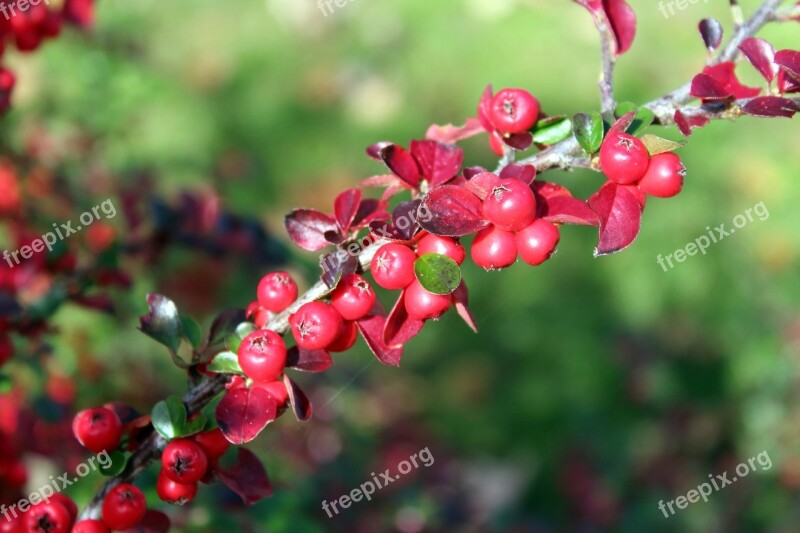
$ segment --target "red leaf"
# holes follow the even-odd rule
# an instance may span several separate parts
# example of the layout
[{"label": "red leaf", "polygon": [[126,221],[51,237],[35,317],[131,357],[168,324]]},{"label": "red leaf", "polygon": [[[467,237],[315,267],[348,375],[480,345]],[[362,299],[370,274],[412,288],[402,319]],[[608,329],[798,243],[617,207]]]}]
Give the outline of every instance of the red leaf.
[{"label": "red leaf", "polygon": [[724,33],[721,24],[715,19],[711,18],[701,19],[698,28],[704,41],[705,45],[709,52],[713,52],[720,45]]},{"label": "red leaf", "polygon": [[399,366],[403,353],[403,346],[387,346],[383,340],[383,334],[386,322],[385,311],[378,300],[370,315],[357,321],[356,324],[362,336],[370,349],[382,364],[389,366]]},{"label": "red leaf", "polygon": [[418,334],[422,329],[424,325],[424,321],[410,318],[406,311],[404,302],[405,294],[405,290],[401,292],[397,301],[388,316],[385,323],[382,337],[384,342],[388,346],[399,346],[404,344]]},{"label": "red leaf", "polygon": [[146,511],[145,515],[139,523],[132,527],[121,531],[123,533],[166,533],[170,531],[171,525],[170,521],[167,515],[160,511],[150,509]]},{"label": "red leaf", "polygon": [[367,156],[379,162],[383,162],[380,153],[382,149],[393,144],[390,142],[383,141],[374,144],[367,147],[366,152]]},{"label": "red leaf", "polygon": [[598,216],[600,221],[599,242],[595,252],[595,257],[613,253],[622,250],[627,247],[634,241],[640,230],[642,208],[636,196],[628,190],[612,182],[607,182],[599,191],[589,198],[588,203]]},{"label": "red leaf", "polygon": [[293,410],[296,417],[299,421],[306,421],[311,418],[313,411],[311,403],[300,387],[290,379],[285,373],[283,378],[289,397],[289,402]]},{"label": "red leaf", "polygon": [[491,190],[495,187],[500,178],[496,175],[485,171],[474,176],[466,182],[464,188],[476,196],[482,201],[486,198]]},{"label": "red leaf", "polygon": [[245,448],[239,448],[236,464],[229,468],[218,467],[216,472],[220,480],[229,488],[241,497],[245,505],[252,505],[273,494],[273,489],[266,471],[261,461],[253,452]]},{"label": "red leaf", "polygon": [[797,106],[791,99],[774,96],[763,96],[751,100],[741,108],[748,115],[767,118],[776,117],[783,117],[790,118],[798,111]]},{"label": "red leaf", "polygon": [[529,132],[523,132],[521,133],[513,134],[507,137],[502,138],[503,142],[508,146],[516,150],[521,151],[528,149],[533,143],[533,135]]},{"label": "red leaf", "polygon": [[782,94],[800,92],[800,81],[794,79],[784,70],[780,70],[777,77],[777,86],[779,90]]},{"label": "red leaf", "polygon": [[491,103],[493,96],[492,86],[488,84],[482,95],[478,107],[477,113],[479,122],[486,131],[491,132],[496,129],[491,120]]},{"label": "red leaf", "polygon": [[693,116],[687,116],[679,110],[676,110],[674,116],[674,120],[678,128],[683,135],[687,137],[691,135],[692,128],[699,128],[705,126],[710,120],[706,117],[701,115]]},{"label": "red leaf", "polygon": [[357,214],[361,203],[362,194],[359,189],[347,189],[337,196],[334,203],[334,215],[337,223],[343,235],[347,233]]},{"label": "red leaf", "polygon": [[474,166],[472,167],[468,167],[464,169],[462,173],[464,178],[467,180],[469,180],[481,173],[488,172],[488,170],[482,167],[478,166]]},{"label": "red leaf", "polygon": [[330,291],[336,288],[341,278],[346,274],[355,273],[359,265],[357,257],[341,247],[320,257],[320,266],[322,270],[322,279]]},{"label": "red leaf", "polygon": [[776,53],[774,59],[776,64],[795,80],[800,82],[800,51],[786,50],[781,50]]},{"label": "red leaf", "polygon": [[[704,67],[703,73],[715,79],[723,87],[723,91],[729,96],[733,96],[738,99],[755,97],[761,92],[761,88],[747,87],[740,83],[735,73],[735,63],[728,61],[711,66]],[[713,96],[711,97],[700,97],[706,99],[719,99]],[[694,89],[694,79],[691,87]],[[692,96],[698,96],[692,91]]]},{"label": "red leaf", "polygon": [[620,56],[628,50],[634,41],[636,30],[636,17],[634,11],[625,0],[603,0],[603,7],[610,23],[616,39],[616,55]]},{"label": "red leaf", "polygon": [[361,228],[366,226],[373,220],[389,220],[389,215],[386,209],[386,202],[370,198],[361,200],[356,214],[351,224],[351,228]]},{"label": "red leaf", "polygon": [[730,91],[726,90],[725,86],[716,79],[710,75],[701,73],[695,76],[692,80],[690,92],[691,96],[705,100],[718,99],[725,99],[731,96]]},{"label": "red leaf", "polygon": [[533,189],[536,196],[537,218],[543,218],[551,222],[565,224],[599,226],[599,221],[597,215],[584,201],[573,197],[569,190],[560,185],[549,182],[538,181],[533,183]]},{"label": "red leaf", "polygon": [[634,120],[636,115],[636,111],[630,111],[618,119],[615,123],[611,125],[607,134],[606,133],[606,138],[617,132],[624,133]]},{"label": "red leaf", "polygon": [[387,187],[401,183],[403,183],[398,177],[392,174],[386,175],[378,175],[363,179],[359,183],[359,187],[372,188],[382,188]]},{"label": "red leaf", "polygon": [[533,183],[533,189],[537,197],[538,202],[539,197],[546,199],[562,196],[572,197],[572,195],[566,187],[555,183],[543,181],[537,181]]},{"label": "red leaf", "polygon": [[472,330],[476,333],[478,332],[477,326],[474,317],[468,307],[468,291],[465,283],[463,280],[452,294],[454,305],[459,315]]},{"label": "red leaf", "polygon": [[325,350],[314,350],[300,349],[295,345],[287,351],[287,358],[286,367],[307,372],[323,372],[332,366],[333,360],[330,354]]},{"label": "red leaf", "polygon": [[779,67],[774,63],[775,55],[775,51],[772,45],[768,42],[759,38],[750,37],[744,40],[738,47],[751,63],[761,74],[768,82],[772,82],[779,71]]},{"label": "red leaf", "polygon": [[296,209],[289,213],[285,218],[285,226],[288,233],[293,242],[306,251],[317,251],[326,247],[331,244],[326,237],[326,233],[331,233],[340,234],[336,221],[327,215],[318,211],[311,209]]},{"label": "red leaf", "polygon": [[452,236],[461,236],[474,233],[488,225],[488,221],[484,220],[482,214],[482,201],[464,188],[451,185],[444,185],[432,190],[423,200],[420,210],[424,208],[431,214],[425,219],[419,218],[420,225],[426,230],[437,235]]},{"label": "red leaf", "polygon": [[454,146],[430,140],[417,141],[415,140],[410,142],[410,152],[417,162],[422,174],[429,182],[432,187],[444,184],[455,176],[460,169],[463,162],[463,150]]},{"label": "red leaf", "polygon": [[247,388],[243,387],[227,391],[215,409],[215,415],[220,428],[227,440],[234,444],[243,444],[256,438],[269,422],[273,421],[276,417],[277,411],[277,405],[274,399],[264,390],[260,388]]},{"label": "red leaf", "polygon": [[402,180],[416,189],[419,183],[420,170],[413,156],[406,150],[400,146],[395,144],[391,144],[380,149],[380,157],[389,169]]},{"label": "red leaf", "polygon": [[528,185],[529,185],[534,181],[536,174],[536,168],[532,165],[524,165],[513,163],[504,167],[499,174],[499,179],[516,179]]},{"label": "red leaf", "polygon": [[453,144],[460,140],[469,138],[485,131],[479,119],[469,117],[463,126],[454,126],[450,124],[442,126],[438,125],[431,125],[426,132],[425,137],[427,139],[448,144]]}]

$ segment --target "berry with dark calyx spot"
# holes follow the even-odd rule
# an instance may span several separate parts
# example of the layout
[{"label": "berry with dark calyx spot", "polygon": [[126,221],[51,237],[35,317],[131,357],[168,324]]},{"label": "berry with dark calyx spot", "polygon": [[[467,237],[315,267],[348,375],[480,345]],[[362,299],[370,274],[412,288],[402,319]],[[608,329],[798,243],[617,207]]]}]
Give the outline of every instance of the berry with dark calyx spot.
[{"label": "berry with dark calyx spot", "polygon": [[339,334],[343,319],[337,310],[329,304],[321,301],[314,301],[302,305],[295,313],[290,316],[289,321],[294,339],[299,347],[310,350],[323,349],[333,342]]},{"label": "berry with dark calyx spot", "polygon": [[257,299],[262,308],[276,313],[282,311],[294,302],[298,294],[298,287],[290,275],[285,272],[273,272],[266,275],[260,280],[257,290]]},{"label": "berry with dark calyx spot", "polygon": [[23,521],[26,533],[69,533],[73,522],[72,518],[66,507],[59,502],[55,501],[43,501],[35,505],[28,510],[24,516]]},{"label": "berry with dark calyx spot", "polygon": [[242,341],[238,349],[238,362],[246,376],[256,381],[272,381],[278,378],[282,373],[286,364],[287,349],[282,337],[272,330],[262,329],[248,334]]},{"label": "berry with dark calyx spot", "polygon": [[81,411],[73,418],[72,427],[75,438],[86,448],[95,453],[99,453],[103,451],[114,451],[119,445],[122,434],[122,424],[116,413],[109,409],[102,407]]},{"label": "berry with dark calyx spot", "polygon": [[194,483],[200,480],[205,473],[208,466],[208,459],[202,447],[193,441],[188,439],[175,439],[168,444],[164,450],[161,458],[162,470],[168,478],[179,483],[188,484]]},{"label": "berry with dark calyx spot", "polygon": [[406,311],[411,318],[419,320],[437,319],[449,309],[452,301],[451,295],[441,295],[432,293],[426,290],[418,281],[415,281],[405,289],[404,303]]},{"label": "berry with dark calyx spot", "polygon": [[557,227],[552,223],[542,219],[538,219],[530,225],[520,231],[516,235],[516,241],[519,257],[525,262],[534,266],[539,265],[551,257],[556,248],[560,239],[560,233]]},{"label": "berry with dark calyx spot", "polygon": [[686,174],[686,169],[678,155],[668,152],[655,155],[651,158],[646,172],[643,178],[639,181],[638,185],[641,191],[652,196],[663,198],[673,197],[680,193],[682,189],[684,178]]},{"label": "berry with dark calyx spot", "polygon": [[625,185],[634,183],[641,179],[647,170],[649,155],[645,146],[639,139],[625,133],[615,132],[610,134],[604,139],[599,152],[599,161],[601,169],[609,180],[619,184]]},{"label": "berry with dark calyx spot", "polygon": [[162,500],[170,504],[183,505],[191,502],[197,494],[198,487],[197,482],[185,484],[176,482],[169,478],[163,470],[159,475],[156,486],[158,496]]},{"label": "berry with dark calyx spot", "polygon": [[102,521],[112,530],[123,530],[132,527],[141,521],[145,515],[147,510],[146,500],[142,492],[136,487],[130,484],[124,483],[112,488],[106,496],[103,502],[101,511],[102,517]]},{"label": "berry with dark calyx spot", "polygon": [[417,253],[419,257],[428,253],[435,253],[447,256],[461,266],[466,256],[466,253],[462,245],[455,238],[428,234],[419,241],[417,247]]},{"label": "berry with dark calyx spot", "polygon": [[505,231],[518,231],[533,222],[536,212],[536,201],[533,192],[529,186],[517,179],[505,179],[499,181],[492,189],[483,201],[483,216],[498,228]]},{"label": "berry with dark calyx spot", "polygon": [[413,266],[417,256],[409,247],[398,243],[387,243],[379,248],[371,260],[371,272],[376,283],[385,289],[396,290],[405,288],[415,280],[415,276]]},{"label": "berry with dark calyx spot", "polygon": [[78,508],[74,501],[63,493],[56,493],[50,497],[50,501],[55,501],[62,504],[69,513],[71,518],[71,522],[74,523],[77,518],[78,514]]},{"label": "berry with dark calyx spot", "polygon": [[471,249],[471,256],[474,262],[479,266],[487,270],[504,268],[510,266],[515,262],[517,255],[517,248],[514,234],[510,232],[502,230],[494,226],[490,226],[479,231],[474,238]]},{"label": "berry with dark calyx spot", "polygon": [[331,304],[341,315],[346,320],[357,320],[367,315],[372,308],[377,298],[375,293],[368,281],[359,274],[352,273],[343,276],[338,285],[331,295]]},{"label": "berry with dark calyx spot", "polygon": [[494,96],[491,102],[490,118],[494,126],[500,131],[513,134],[527,131],[534,126],[538,119],[540,108],[538,100],[526,90],[514,88],[508,88],[500,91]]},{"label": "berry with dark calyx spot", "polygon": [[355,322],[351,321],[345,321],[343,324],[339,335],[326,349],[330,352],[336,353],[340,352],[344,352],[350,349],[356,342],[358,334],[358,330]]}]

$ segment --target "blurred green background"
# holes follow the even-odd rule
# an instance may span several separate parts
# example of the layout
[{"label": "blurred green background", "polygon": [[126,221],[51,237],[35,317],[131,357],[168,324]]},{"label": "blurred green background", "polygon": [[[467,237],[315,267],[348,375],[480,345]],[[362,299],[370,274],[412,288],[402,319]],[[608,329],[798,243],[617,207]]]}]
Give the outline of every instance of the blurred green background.
[{"label": "blurred green background", "polygon": [[[452,312],[410,342],[400,369],[382,367],[364,347],[338,356],[330,372],[298,378],[315,401],[315,419],[302,425],[286,415],[273,424],[255,444],[276,486],[275,497],[246,510],[224,489],[203,487],[194,506],[168,509],[178,531],[628,531],[798,531],[800,376],[798,153],[800,142],[796,121],[746,118],[698,129],[681,155],[689,171],[684,192],[672,201],[650,199],[636,245],[615,256],[592,259],[596,233],[592,228],[564,227],[558,255],[544,266],[485,273],[469,264],[464,271],[481,334],[474,336]],[[534,91],[549,115],[597,109],[598,40],[587,13],[573,2],[530,0],[354,0],[325,17],[311,0],[157,1],[100,1],[96,27],[84,36],[70,30],[35,56],[9,58],[19,77],[14,109],[4,124],[4,139],[21,149],[26,137],[13,133],[42,127],[62,146],[91,138],[92,149],[75,156],[66,176],[78,184],[91,172],[123,180],[144,170],[155,175],[158,192],[168,198],[182,190],[217,190],[226,210],[259,218],[283,240],[282,214],[300,205],[330,211],[335,193],[383,170],[363,154],[365,146],[384,139],[404,144],[423,135],[429,124],[461,123],[472,115],[484,86],[519,86]],[[138,269],[129,315],[118,321],[69,308],[58,314],[63,336],[56,364],[73,374],[87,337],[108,377],[80,389],[79,408],[121,396],[145,412],[159,396],[184,390],[181,375],[134,326],[146,292],[159,289],[207,324],[213,311],[251,302],[261,272],[244,257],[217,273],[188,252],[173,252],[157,270]],[[702,17],[715,16],[730,30],[727,1],[698,2],[666,19],[652,1],[631,0],[639,19],[637,40],[617,68],[617,99],[643,103],[681,85],[702,68],[706,53],[695,25]],[[320,500],[332,500],[426,446],[436,464],[328,519]],[[667,518],[658,509],[659,500],[670,500],[765,450],[774,464]],[[770,218],[754,222],[707,251],[664,273],[656,261],[762,201]],[[546,173],[585,198],[600,186],[602,177],[589,171]],[[495,165],[485,135],[465,142],[466,164]],[[782,24],[762,32],[779,49],[797,45],[798,25]],[[310,282],[315,274],[316,255],[296,251],[292,268]],[[210,278],[211,291],[182,283],[184,277]],[[95,486],[86,480],[71,493],[84,502]],[[754,85],[761,78],[747,65],[741,78]],[[101,202],[106,188],[87,191]],[[141,486],[153,487],[154,469]],[[758,3],[742,1],[746,14]]]}]

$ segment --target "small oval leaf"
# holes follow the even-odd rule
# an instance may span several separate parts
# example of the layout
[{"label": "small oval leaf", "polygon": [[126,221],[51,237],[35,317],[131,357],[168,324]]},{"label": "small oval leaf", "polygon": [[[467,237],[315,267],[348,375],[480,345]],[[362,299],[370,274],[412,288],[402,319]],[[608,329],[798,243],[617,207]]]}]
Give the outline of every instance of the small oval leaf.
[{"label": "small oval leaf", "polygon": [[243,371],[239,364],[237,354],[229,351],[225,351],[217,354],[207,368],[207,370],[211,372],[237,374],[243,375]]},{"label": "small oval leaf", "polygon": [[603,139],[604,129],[602,117],[597,111],[590,113],[581,113],[574,115],[572,121],[573,133],[581,147],[588,153],[592,154],[598,151]]},{"label": "small oval leaf", "polygon": [[532,131],[533,135],[533,142],[537,144],[547,146],[555,144],[569,137],[572,131],[572,124],[570,118],[563,117],[548,117],[537,122]]},{"label": "small oval leaf", "polygon": [[[482,202],[473,194],[461,187],[453,185],[445,185],[434,189],[425,197],[420,206],[417,219],[422,227],[431,233],[444,236],[462,236],[472,234],[487,226],[489,222],[483,218],[482,209]],[[421,216],[426,209],[425,216]]]},{"label": "small oval leaf", "polygon": [[435,294],[444,295],[452,293],[458,286],[461,280],[461,272],[457,263],[452,259],[444,255],[435,253],[429,253],[421,256],[414,263],[414,269],[416,277],[420,284],[429,292]]}]

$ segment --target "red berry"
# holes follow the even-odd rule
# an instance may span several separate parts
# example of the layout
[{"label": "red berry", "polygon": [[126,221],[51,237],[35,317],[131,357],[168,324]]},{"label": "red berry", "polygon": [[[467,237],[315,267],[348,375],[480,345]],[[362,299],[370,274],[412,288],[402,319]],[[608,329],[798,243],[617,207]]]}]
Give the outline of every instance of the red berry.
[{"label": "red berry", "polygon": [[302,305],[297,312],[291,315],[289,319],[293,336],[299,348],[311,350],[323,349],[333,342],[338,336],[342,326],[342,317],[334,307],[324,302],[314,301]]},{"label": "red berry", "polygon": [[387,243],[378,249],[371,262],[371,271],[376,283],[383,288],[391,290],[398,290],[406,287],[415,280],[415,276],[413,266],[417,256],[409,247],[398,243]]},{"label": "red berry", "polygon": [[512,88],[508,88],[500,91],[494,96],[491,103],[490,116],[492,123],[498,130],[508,133],[520,133],[528,130],[537,122],[540,109],[538,100],[526,90]]},{"label": "red berry", "polygon": [[264,328],[269,322],[273,315],[273,313],[263,308],[258,301],[255,301],[250,303],[246,309],[245,314],[246,318],[251,321],[259,328]]},{"label": "red berry", "polygon": [[100,520],[82,520],[74,525],[71,533],[110,533],[109,528]]},{"label": "red berry", "polygon": [[280,335],[273,331],[264,329],[252,332],[243,339],[238,350],[238,361],[246,376],[256,381],[273,381],[281,375],[286,364],[287,351],[284,341]]},{"label": "red berry", "polygon": [[172,480],[179,483],[188,484],[194,483],[200,480],[206,472],[208,465],[208,459],[202,447],[188,439],[177,439],[170,442],[166,447],[162,455],[161,461],[162,465],[162,471]]},{"label": "red berry", "polygon": [[71,519],[71,524],[77,519],[78,513],[78,508],[74,501],[70,498],[62,493],[56,493],[50,497],[50,501],[54,501],[62,504],[69,514]]},{"label": "red berry", "polygon": [[429,292],[416,280],[405,289],[404,303],[406,311],[411,318],[419,320],[436,319],[449,309],[452,299],[451,295],[440,295]]},{"label": "red berry", "polygon": [[421,256],[428,253],[435,253],[447,256],[461,266],[466,256],[466,252],[456,238],[440,236],[432,234],[428,234],[419,241],[417,248],[417,254]]},{"label": "red berry", "polygon": [[103,502],[102,509],[102,520],[111,530],[123,530],[132,527],[142,520],[147,510],[146,501],[142,492],[136,487],[130,484],[123,483],[112,488],[106,496]]},{"label": "red berry", "polygon": [[116,231],[111,225],[103,222],[96,222],[87,228],[86,233],[86,239],[87,247],[93,252],[97,254],[107,249],[113,244],[116,237]]},{"label": "red berry", "polygon": [[331,295],[331,304],[341,315],[346,320],[357,320],[367,315],[372,308],[377,298],[375,293],[368,281],[358,274],[353,273],[345,275]]},{"label": "red berry", "polygon": [[339,334],[337,337],[326,349],[330,352],[338,353],[339,352],[344,352],[350,349],[356,342],[358,334],[358,330],[355,322],[351,321],[345,321],[343,324]]},{"label": "red berry", "polygon": [[282,311],[287,307],[294,302],[298,294],[298,289],[296,284],[289,274],[285,272],[274,272],[266,275],[260,280],[257,290],[257,298],[261,306],[265,309],[276,313]]},{"label": "red berry", "polygon": [[489,141],[491,150],[498,156],[503,156],[506,148],[501,136],[495,132],[490,133]]},{"label": "red berry", "polygon": [[225,386],[226,390],[233,390],[247,385],[245,379],[238,375],[233,375],[230,379]]},{"label": "red berry", "polygon": [[646,172],[643,178],[638,183],[640,190],[645,193],[656,197],[667,198],[675,196],[681,192],[684,178],[686,173],[686,169],[681,160],[676,154],[669,152],[655,155],[651,158]]},{"label": "red berry", "polygon": [[225,438],[223,432],[218,428],[200,433],[194,436],[193,439],[203,450],[209,460],[214,460],[219,458],[227,451],[230,446],[230,442]]},{"label": "red berry", "polygon": [[553,253],[560,239],[560,233],[558,229],[554,224],[542,219],[538,219],[530,225],[518,232],[516,236],[516,242],[519,256],[524,262],[535,266],[540,264],[547,260]]},{"label": "red berry", "polygon": [[176,482],[171,479],[162,471],[159,475],[156,487],[159,498],[164,501],[171,504],[183,505],[190,502],[195,498],[198,488],[197,483],[184,484]]},{"label": "red berry", "polygon": [[258,387],[268,392],[275,400],[278,406],[281,407],[288,401],[288,392],[283,381],[274,381],[267,383],[255,383],[252,387]]},{"label": "red berry", "polygon": [[122,433],[122,424],[116,413],[109,409],[102,407],[81,411],[73,418],[72,427],[75,438],[86,448],[95,453],[99,453],[104,450],[109,451],[115,450],[119,445]]},{"label": "red berry", "polygon": [[16,81],[16,77],[12,71],[4,67],[0,67],[0,91],[8,92],[12,90],[14,86]]},{"label": "red berry", "polygon": [[600,168],[609,180],[624,185],[634,183],[643,177],[647,169],[649,157],[646,147],[639,139],[624,133],[619,132],[608,135],[602,144],[599,153]]},{"label": "red berry", "polygon": [[533,192],[529,186],[517,179],[505,179],[498,182],[484,199],[483,206],[483,216],[500,229],[506,231],[518,231],[533,222],[536,212],[536,201]]},{"label": "red berry", "polygon": [[517,255],[517,248],[514,234],[510,232],[502,230],[494,226],[490,226],[478,232],[473,241],[471,249],[471,256],[474,262],[479,266],[487,270],[504,268],[514,263]]},{"label": "red berry", "polygon": [[35,505],[26,513],[23,521],[26,533],[69,533],[72,525],[72,518],[69,512],[60,502],[54,501],[45,501]]}]

